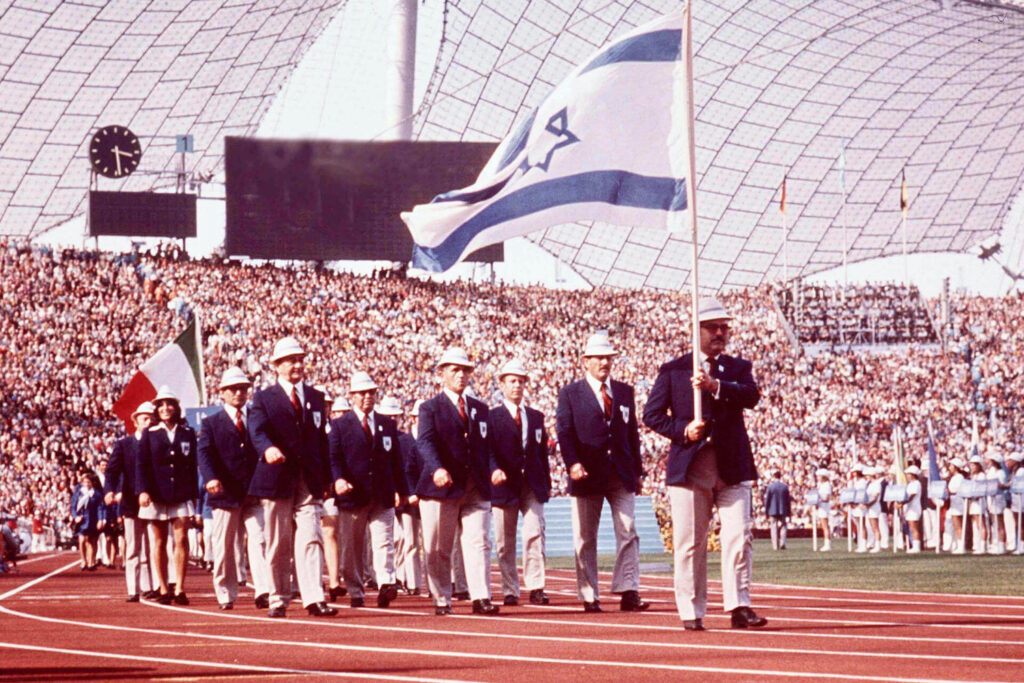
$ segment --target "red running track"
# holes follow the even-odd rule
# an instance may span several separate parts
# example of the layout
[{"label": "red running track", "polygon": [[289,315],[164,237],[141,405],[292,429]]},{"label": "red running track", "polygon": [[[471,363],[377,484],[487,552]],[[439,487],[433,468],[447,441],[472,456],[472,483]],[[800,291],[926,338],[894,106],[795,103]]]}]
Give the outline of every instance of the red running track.
[{"label": "red running track", "polygon": [[1019,681],[1024,679],[1024,598],[899,593],[754,585],[754,607],[770,619],[764,630],[732,630],[720,607],[720,585],[713,585],[706,633],[685,632],[675,610],[670,576],[643,575],[641,592],[653,605],[646,613],[619,613],[614,596],[605,596],[603,615],[584,614],[576,597],[573,573],[553,570],[547,579],[552,605],[503,608],[499,618],[473,617],[468,603],[456,603],[454,616],[436,617],[427,598],[401,595],[388,609],[351,609],[342,601],[337,618],[315,619],[293,606],[286,620],[272,619],[253,607],[251,590],[228,612],[218,611],[208,573],[196,571],[189,576],[190,607],[124,603],[124,578],[116,571],[79,572],[75,555],[61,552],[22,563],[19,574],[0,576],[0,681],[111,680],[222,680],[340,678],[369,680],[530,681],[710,680],[820,679],[948,681]]}]

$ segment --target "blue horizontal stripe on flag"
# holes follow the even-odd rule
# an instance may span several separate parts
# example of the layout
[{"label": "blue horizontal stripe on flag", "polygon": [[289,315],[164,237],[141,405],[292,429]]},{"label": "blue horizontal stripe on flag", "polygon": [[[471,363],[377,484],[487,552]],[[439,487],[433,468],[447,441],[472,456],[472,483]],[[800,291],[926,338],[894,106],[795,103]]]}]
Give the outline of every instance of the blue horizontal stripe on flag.
[{"label": "blue horizontal stripe on flag", "polygon": [[664,62],[677,61],[681,59],[681,41],[682,33],[681,29],[666,29],[632,37],[621,42],[600,53],[588,63],[580,73],[584,73],[611,64],[625,62]]},{"label": "blue horizontal stripe on flag", "polygon": [[413,245],[413,267],[434,271],[444,271],[456,263],[471,240],[483,231],[506,222],[558,206],[579,203],[598,203],[671,212],[687,209],[685,179],[644,176],[621,170],[603,170],[577,174],[535,183],[517,190],[491,204],[454,230],[441,244],[432,248]]}]

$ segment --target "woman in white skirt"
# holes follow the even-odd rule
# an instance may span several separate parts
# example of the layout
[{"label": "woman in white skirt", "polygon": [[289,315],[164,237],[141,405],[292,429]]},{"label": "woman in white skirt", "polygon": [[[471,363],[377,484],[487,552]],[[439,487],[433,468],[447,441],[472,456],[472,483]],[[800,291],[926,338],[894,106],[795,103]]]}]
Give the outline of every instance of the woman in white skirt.
[{"label": "woman in white skirt", "polygon": [[[159,588],[158,601],[162,604],[188,605],[184,584],[188,553],[188,522],[195,513],[194,502],[198,494],[196,433],[183,421],[180,403],[169,387],[162,386],[154,400],[158,422],[144,432],[140,443],[137,464],[137,479],[139,494],[139,518],[149,521],[151,551]],[[169,526],[173,529],[174,559],[177,580],[172,596],[167,582],[168,562],[166,541]]]},{"label": "woman in white skirt", "polygon": [[[969,524],[973,522],[972,531],[974,535],[973,554],[985,554],[988,540],[987,527],[985,516],[987,512],[985,498],[971,498],[968,505],[968,515],[965,522]],[[969,459],[969,472],[971,481],[984,482],[987,478],[984,470],[982,457],[975,455]]]},{"label": "woman in white skirt", "polygon": [[902,504],[905,519],[910,530],[911,538],[907,553],[921,553],[921,547],[922,486],[919,479],[920,469],[915,465],[911,465],[904,470],[908,479],[907,489],[907,502]]},{"label": "woman in white skirt", "polygon": [[988,509],[992,522],[992,537],[988,550],[990,554],[1006,554],[1006,527],[1004,523],[1003,514],[1006,507],[1006,493],[1009,487],[1009,479],[1003,467],[1003,456],[995,451],[990,450],[985,457],[987,466],[985,479],[997,481],[997,492],[988,498]]},{"label": "woman in white skirt", "polygon": [[964,480],[966,472],[964,461],[955,457],[948,465],[949,480],[947,486],[949,494],[949,514],[952,520],[953,528],[953,538],[951,544],[953,554],[964,554],[965,550],[960,542],[963,538],[963,525],[965,510],[965,499],[959,493],[961,485]]},{"label": "woman in white skirt", "polygon": [[866,513],[873,539],[872,547],[869,552],[874,553],[880,552],[882,536],[879,519],[882,514],[882,485],[884,469],[876,466],[865,469],[865,474],[871,478],[867,486],[866,492],[867,496]]},{"label": "woman in white skirt", "polygon": [[831,526],[830,521],[832,486],[830,482],[831,471],[822,467],[816,471],[819,482],[817,488],[819,499],[816,515],[821,528],[823,543],[820,549],[822,551],[830,551]]}]

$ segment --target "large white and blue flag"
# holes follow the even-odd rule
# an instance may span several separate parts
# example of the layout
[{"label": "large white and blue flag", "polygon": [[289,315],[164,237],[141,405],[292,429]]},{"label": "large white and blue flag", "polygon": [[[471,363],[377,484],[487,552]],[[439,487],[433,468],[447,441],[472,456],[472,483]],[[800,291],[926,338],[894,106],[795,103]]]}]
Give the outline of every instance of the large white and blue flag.
[{"label": "large white and blue flag", "polygon": [[692,166],[690,45],[686,12],[661,17],[611,43],[577,67],[501,143],[472,186],[440,195],[402,215],[414,239],[413,266],[427,270],[445,271],[474,250],[554,225],[580,220],[601,221],[617,225],[655,227],[680,231],[689,225],[687,207],[692,205],[690,175]]}]

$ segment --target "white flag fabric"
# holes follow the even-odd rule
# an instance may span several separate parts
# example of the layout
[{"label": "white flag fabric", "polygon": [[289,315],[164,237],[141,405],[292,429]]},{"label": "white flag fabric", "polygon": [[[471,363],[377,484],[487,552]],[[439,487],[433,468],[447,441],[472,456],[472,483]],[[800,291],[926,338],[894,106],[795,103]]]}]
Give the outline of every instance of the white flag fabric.
[{"label": "white flag fabric", "polygon": [[686,14],[682,12],[662,17],[618,39],[575,68],[499,146],[472,186],[444,194],[401,214],[414,239],[413,266],[443,272],[477,249],[557,224],[581,220],[597,220],[619,225],[684,229],[688,224],[691,158],[689,85],[685,60],[689,60]]}]

